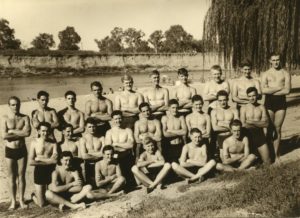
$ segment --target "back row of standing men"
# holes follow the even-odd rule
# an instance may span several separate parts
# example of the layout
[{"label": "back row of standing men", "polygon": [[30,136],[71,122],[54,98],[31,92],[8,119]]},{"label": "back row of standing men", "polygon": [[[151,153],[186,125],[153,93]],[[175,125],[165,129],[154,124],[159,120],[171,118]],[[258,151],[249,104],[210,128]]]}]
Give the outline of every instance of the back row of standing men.
[{"label": "back row of standing men", "polygon": [[[251,77],[251,64],[247,62],[241,64],[241,69],[244,75],[233,82],[231,94],[233,101],[237,104],[236,108],[228,105],[230,90],[230,84],[222,78],[222,69],[216,65],[211,68],[212,80],[206,83],[202,95],[197,95],[196,90],[188,84],[188,72],[185,68],[178,69],[178,77],[181,83],[172,90],[174,98],[169,99],[169,90],[159,85],[160,79],[158,70],[149,74],[154,86],[147,88],[143,94],[133,91],[133,80],[131,76],[125,74],[121,79],[125,90],[116,95],[114,104],[107,98],[102,95],[102,85],[98,82],[91,83],[92,98],[85,103],[85,114],[75,107],[76,95],[73,91],[66,91],[65,96],[67,107],[57,113],[55,109],[48,107],[49,95],[46,91],[40,91],[37,96],[38,108],[31,113],[31,124],[38,133],[38,137],[32,140],[29,155],[30,164],[35,166],[34,181],[38,196],[33,196],[37,204],[43,205],[43,197],[45,193],[46,185],[51,183],[51,172],[55,169],[45,166],[57,163],[57,154],[66,151],[70,151],[72,156],[79,157],[85,161],[83,176],[88,181],[90,169],[99,159],[103,157],[104,145],[111,145],[116,153],[121,170],[127,181],[132,170],[136,178],[151,189],[160,184],[162,178],[150,179],[143,172],[147,166],[153,164],[153,160],[147,160],[147,144],[156,144],[164,159],[172,165],[165,166],[164,175],[171,166],[176,173],[193,181],[200,178],[216,165],[219,170],[232,170],[238,162],[237,168],[248,168],[256,158],[255,153],[265,163],[271,163],[268,142],[272,142],[276,159],[280,156],[278,150],[281,137],[281,127],[284,120],[287,105],[285,95],[289,94],[291,86],[290,74],[280,67],[280,56],[274,53],[270,57],[271,68],[262,75],[261,82]],[[5,154],[8,167],[9,185],[12,202],[10,208],[14,209],[16,200],[16,180],[19,179],[20,204],[24,208],[25,176],[27,157],[25,138],[30,135],[31,127],[29,117],[20,113],[20,100],[16,97],[10,97],[9,102],[10,112],[1,119],[1,130],[5,143]],[[90,192],[91,187],[85,187],[77,196],[73,197],[72,202],[76,202],[83,197],[97,198],[104,195]],[[108,166],[101,162],[98,167],[100,173],[95,173],[96,180],[90,182],[102,185],[101,171],[108,171]],[[53,129],[59,129],[62,133],[62,139],[57,147]],[[114,178],[114,187],[109,190],[115,191],[125,181]],[[193,157],[207,152],[204,163],[200,163]],[[47,192],[49,201],[57,202],[57,196],[51,192]],[[206,114],[202,109],[205,100],[210,104]],[[193,173],[185,169],[197,165],[199,170]],[[265,97],[264,105],[257,103],[263,93]],[[194,145],[202,147],[198,154],[194,154]],[[246,134],[240,132],[242,126],[246,129]],[[141,154],[142,144],[146,152]],[[161,155],[157,154],[157,160],[161,160]],[[134,157],[131,153],[135,147]],[[208,161],[214,159],[219,163]],[[268,129],[266,135],[263,128]],[[202,145],[208,146],[207,151]],[[152,148],[148,147],[150,154]]]}]

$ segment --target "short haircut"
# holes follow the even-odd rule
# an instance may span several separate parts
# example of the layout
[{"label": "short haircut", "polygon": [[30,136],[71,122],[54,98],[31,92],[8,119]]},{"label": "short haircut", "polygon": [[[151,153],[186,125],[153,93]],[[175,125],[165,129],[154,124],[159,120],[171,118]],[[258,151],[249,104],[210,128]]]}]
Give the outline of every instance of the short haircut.
[{"label": "short haircut", "polygon": [[233,126],[238,126],[242,127],[242,122],[240,121],[241,120],[235,119],[231,121],[229,126],[230,126],[231,129],[232,127]]},{"label": "short haircut", "polygon": [[221,69],[220,65],[213,65],[211,68],[211,70],[216,70],[220,72],[221,74],[222,72],[222,67]]},{"label": "short haircut", "polygon": [[217,92],[217,98],[218,100],[219,96],[226,96],[228,100],[229,97],[228,92],[224,90],[221,90]]},{"label": "short haircut", "polygon": [[146,102],[142,102],[139,106],[139,110],[140,112],[142,108],[148,106],[146,107],[150,108],[150,105]]},{"label": "short haircut", "polygon": [[105,151],[109,151],[110,149],[114,154],[115,151],[113,147],[114,146],[108,145],[104,146],[104,147],[102,151],[102,152],[104,155]]},{"label": "short haircut", "polygon": [[10,98],[9,96],[8,103],[10,106],[10,101],[13,100],[15,100],[19,106],[20,104],[21,103],[19,98],[15,96],[11,96]]},{"label": "short haircut", "polygon": [[76,93],[74,91],[70,90],[66,91],[68,92],[65,92],[65,97],[66,99],[68,95],[71,95],[75,97],[76,99]]},{"label": "short haircut", "polygon": [[151,137],[147,135],[147,136],[144,137],[142,141],[142,143],[143,145],[151,143],[154,143],[154,141]]},{"label": "short haircut", "polygon": [[179,105],[179,102],[175,99],[170,99],[168,103],[168,106],[172,106],[171,105],[175,104]]},{"label": "short haircut", "polygon": [[240,67],[242,68],[246,66],[250,67],[251,68],[252,68],[252,64],[251,61],[247,60],[245,60],[241,62]]},{"label": "short haircut", "polygon": [[49,131],[51,128],[51,124],[47,122],[40,122],[38,126],[37,125],[37,130],[41,130],[39,129],[43,126],[48,128]]},{"label": "short haircut", "polygon": [[133,80],[132,76],[128,74],[124,74],[121,78],[121,80],[122,84],[125,80],[129,80],[129,81],[133,82]]},{"label": "short haircut", "polygon": [[151,77],[153,75],[158,75],[159,77],[160,74],[158,70],[154,70],[149,73],[149,77]]},{"label": "short haircut", "polygon": [[73,156],[72,153],[69,151],[62,151],[60,155],[59,161],[60,160],[64,157],[70,157],[72,160]]},{"label": "short haircut", "polygon": [[118,110],[114,110],[111,115],[112,118],[117,115],[118,115],[122,116],[122,114],[123,116],[122,111]]},{"label": "short haircut", "polygon": [[184,68],[180,68],[179,70],[178,68],[177,74],[179,75],[183,75],[188,76],[188,70]]},{"label": "short haircut", "polygon": [[69,123],[64,123],[66,124],[62,125],[62,130],[65,130],[67,128],[71,128],[73,131],[73,126]]},{"label": "short haircut", "polygon": [[278,52],[276,51],[274,51],[270,53],[269,58],[270,60],[272,56],[279,56],[281,59],[281,54]]},{"label": "short haircut", "polygon": [[97,123],[96,120],[92,117],[88,117],[85,122],[85,125],[90,124],[95,125],[96,127]]},{"label": "short haircut", "polygon": [[49,98],[49,93],[43,90],[42,90],[37,93],[37,97],[38,99],[42,96],[46,96],[44,97]]},{"label": "short haircut", "polygon": [[190,131],[190,135],[192,135],[194,133],[200,133],[202,136],[202,132],[197,128],[192,128]]},{"label": "short haircut", "polygon": [[252,92],[255,92],[257,96],[258,92],[258,91],[256,87],[249,87],[249,89],[248,87],[246,91],[247,95]]},{"label": "short haircut", "polygon": [[202,97],[201,96],[196,94],[196,96],[195,94],[192,98],[192,103],[196,101],[201,101],[203,103],[204,102]]},{"label": "short haircut", "polygon": [[92,87],[95,86],[100,88],[103,89],[101,83],[98,81],[93,81],[90,85],[91,91],[92,89]]}]

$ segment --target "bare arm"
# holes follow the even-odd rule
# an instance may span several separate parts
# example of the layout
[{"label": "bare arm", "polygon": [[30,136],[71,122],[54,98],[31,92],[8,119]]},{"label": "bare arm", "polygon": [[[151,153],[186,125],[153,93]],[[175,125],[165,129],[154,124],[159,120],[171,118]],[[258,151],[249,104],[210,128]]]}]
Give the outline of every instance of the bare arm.
[{"label": "bare arm", "polygon": [[195,166],[201,167],[205,165],[207,162],[207,150],[206,145],[201,145],[203,146],[202,148],[202,152],[198,155],[200,156],[195,159],[197,160],[192,159],[188,159],[187,162],[193,164]]},{"label": "bare arm", "polygon": [[186,136],[187,132],[187,128],[184,117],[182,116],[178,119],[180,119],[181,127],[179,130],[171,130],[169,131],[177,135],[178,136]]},{"label": "bare arm", "polygon": [[286,70],[285,73],[285,84],[283,88],[279,91],[275,92],[274,95],[288,95],[290,93],[291,87],[291,76]]},{"label": "bare arm", "polygon": [[239,98],[238,93],[238,87],[237,82],[238,84],[239,80],[235,80],[237,81],[234,81],[233,85],[232,96],[232,100],[237,103],[244,104],[248,103],[249,102],[248,99],[245,99]]},{"label": "bare arm", "polygon": [[119,143],[115,143],[114,141],[113,145],[116,147],[121,147],[119,148],[124,149],[126,150],[131,149],[133,148],[134,140],[133,133],[131,129],[127,128],[126,127],[127,137],[127,141],[123,143],[117,142]]},{"label": "bare arm", "polygon": [[244,154],[239,154],[232,157],[230,156],[229,149],[229,143],[228,145],[229,141],[227,140],[225,140],[223,144],[223,163],[226,164],[230,164],[235,162],[243,158],[244,156]]},{"label": "bare arm", "polygon": [[264,128],[268,127],[269,123],[269,121],[265,107],[262,104],[260,107],[262,111],[262,115],[261,120],[258,121],[246,120],[246,123],[256,127],[263,128]]},{"label": "bare arm", "polygon": [[111,182],[112,181],[112,177],[106,176],[108,177],[104,177],[101,172],[101,167],[100,162],[97,162],[96,166],[95,167],[95,179],[96,185],[97,187],[101,187]]},{"label": "bare arm", "polygon": [[205,114],[206,122],[206,133],[202,135],[204,138],[210,138],[211,130],[211,120],[209,115]]},{"label": "bare arm", "polygon": [[155,132],[152,137],[155,141],[161,141],[162,138],[162,134],[160,122],[157,120],[155,120],[154,123],[156,128]]},{"label": "bare arm", "polygon": [[211,122],[213,130],[217,132],[227,132],[229,129],[226,127],[220,126],[218,125],[218,121],[216,117],[216,111],[214,108],[211,113]]},{"label": "bare arm", "polygon": [[255,126],[251,124],[249,124],[246,120],[246,105],[243,105],[240,110],[240,119],[241,117],[240,121],[242,122],[243,127],[248,128],[254,128]]},{"label": "bare arm", "polygon": [[195,165],[192,164],[187,162],[188,150],[188,149],[187,145],[185,145],[182,150],[180,158],[179,157],[179,162],[180,166],[185,167],[191,167]]},{"label": "bare arm", "polygon": [[38,111],[36,110],[35,109],[32,113],[32,121],[31,119],[33,127],[36,128],[37,128],[40,122],[38,119],[37,114],[38,116]]},{"label": "bare arm", "polygon": [[279,87],[269,87],[267,77],[267,72],[265,72],[264,74],[263,72],[262,79],[262,93],[265,94],[274,94],[274,93],[279,91],[283,88]]},{"label": "bare arm", "polygon": [[164,165],[165,163],[165,161],[160,151],[158,149],[155,154],[155,155],[157,158],[157,160],[153,163],[152,163],[149,165],[147,166],[150,168],[160,167]]},{"label": "bare arm", "polygon": [[203,97],[204,101],[212,101],[217,100],[217,98],[215,94],[210,94],[209,92],[209,88],[210,84],[208,83],[206,83],[204,87],[203,93]]},{"label": "bare arm", "polygon": [[136,143],[141,143],[141,141],[139,137],[140,135],[139,125],[139,121],[136,121],[134,125],[134,136]]},{"label": "bare arm", "polygon": [[52,117],[52,122],[50,123],[51,125],[51,129],[57,128],[59,125],[59,120],[56,112],[53,108],[50,113],[51,113]]},{"label": "bare arm", "polygon": [[138,160],[136,165],[138,168],[145,167],[146,167],[151,164],[155,162],[152,160],[146,160],[146,154],[145,152],[141,154]]},{"label": "bare arm", "polygon": [[163,116],[161,121],[162,123],[163,133],[164,137],[168,138],[177,137],[177,135],[169,131],[168,132],[167,123],[167,117],[165,116]]},{"label": "bare arm", "polygon": [[85,129],[84,114],[81,112],[79,112],[80,114],[79,126],[75,129],[74,128],[73,134],[83,133]]},{"label": "bare arm", "polygon": [[60,192],[64,192],[68,191],[72,186],[73,188],[73,184],[72,182],[64,185],[59,185],[58,176],[58,172],[57,174],[56,170],[52,172],[51,181],[51,185],[50,183],[49,188],[51,191],[59,193]]},{"label": "bare arm", "polygon": [[79,142],[79,146],[81,157],[82,159],[87,160],[98,160],[99,158],[99,157],[89,154],[86,147],[86,142],[84,138],[81,138]]}]

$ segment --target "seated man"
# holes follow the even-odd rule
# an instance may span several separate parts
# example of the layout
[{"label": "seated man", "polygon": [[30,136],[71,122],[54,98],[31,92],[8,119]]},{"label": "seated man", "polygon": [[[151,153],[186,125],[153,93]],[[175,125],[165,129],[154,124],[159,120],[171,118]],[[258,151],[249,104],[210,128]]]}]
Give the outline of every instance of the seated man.
[{"label": "seated man", "polygon": [[242,125],[241,121],[237,120],[233,120],[230,124],[231,131],[232,135],[224,141],[223,145],[223,149],[221,155],[222,163],[218,163],[216,169],[222,171],[226,171],[233,172],[231,171],[241,170],[245,169],[251,166],[252,163],[256,160],[256,156],[254,154],[250,154],[249,147],[249,142],[247,137],[242,135],[241,132]]},{"label": "seated man", "polygon": [[96,163],[95,170],[95,174],[96,184],[97,188],[99,188],[105,193],[109,194],[109,195],[114,193],[117,194],[121,194],[124,192],[122,191],[116,193],[125,183],[125,179],[122,175],[120,167],[116,160],[113,157],[114,153],[114,149],[111,145],[106,145],[103,149],[103,159]]},{"label": "seated man", "polygon": [[191,183],[197,181],[203,181],[205,175],[213,170],[216,164],[216,161],[212,159],[208,161],[207,154],[207,146],[202,139],[201,131],[197,128],[193,128],[190,132],[190,136],[192,141],[184,146],[179,160],[179,164],[175,162],[172,163],[172,169],[180,176],[186,179],[187,183]]},{"label": "seated man", "polygon": [[247,135],[249,138],[250,145],[250,150],[256,153],[258,152],[263,162],[267,164],[271,164],[271,161],[269,153],[269,149],[267,145],[267,141],[266,136],[264,132],[264,128],[267,128],[269,124],[269,120],[267,114],[265,106],[260,104],[257,102],[259,93],[255,87],[249,87],[246,92],[249,99],[249,103],[242,106],[240,113],[241,113],[241,121],[243,125],[247,130]]},{"label": "seated man", "polygon": [[146,136],[143,140],[143,144],[145,151],[140,155],[138,160],[136,164],[132,167],[132,171],[134,174],[138,182],[140,182],[147,187],[147,193],[149,193],[155,189],[156,188],[161,188],[161,184],[163,179],[164,179],[171,168],[170,164],[165,162],[164,158],[161,153],[157,148],[155,145],[155,141],[151,138]]},{"label": "seated man", "polygon": [[46,122],[40,122],[37,128],[39,137],[35,139],[31,142],[29,157],[29,162],[31,166],[35,166],[34,169],[34,182],[36,193],[32,195],[32,199],[38,206],[42,207],[46,204],[45,198],[45,194],[47,186],[51,183],[51,176],[52,172],[55,168],[55,165],[57,161],[57,145],[51,139],[49,142],[49,137],[51,129],[51,125]]},{"label": "seated man", "polygon": [[138,158],[141,151],[141,142],[144,136],[147,135],[151,137],[157,144],[159,150],[161,151],[161,144],[162,134],[161,125],[159,121],[151,116],[151,109],[149,104],[145,102],[144,102],[139,105],[139,110],[141,111],[139,120],[135,122],[134,129],[134,135],[136,143],[137,143],[136,148],[136,158]]}]

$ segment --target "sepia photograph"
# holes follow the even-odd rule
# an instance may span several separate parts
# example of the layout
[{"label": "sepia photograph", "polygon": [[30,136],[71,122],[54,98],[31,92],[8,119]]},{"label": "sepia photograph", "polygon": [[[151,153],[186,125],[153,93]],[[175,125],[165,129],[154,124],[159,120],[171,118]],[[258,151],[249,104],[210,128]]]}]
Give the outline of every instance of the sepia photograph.
[{"label": "sepia photograph", "polygon": [[300,217],[300,129],[300,43],[300,0],[15,0],[0,0],[0,217],[26,218],[41,217],[51,218],[166,217]]}]

